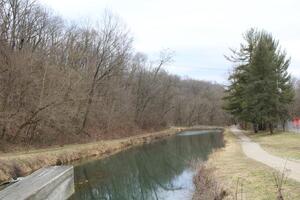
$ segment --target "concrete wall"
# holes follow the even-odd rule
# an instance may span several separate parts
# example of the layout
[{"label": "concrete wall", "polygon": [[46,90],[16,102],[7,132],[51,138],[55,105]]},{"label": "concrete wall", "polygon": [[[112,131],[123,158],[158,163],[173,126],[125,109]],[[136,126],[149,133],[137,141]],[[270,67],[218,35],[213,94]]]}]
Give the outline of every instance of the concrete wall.
[{"label": "concrete wall", "polygon": [[51,167],[43,168],[26,177],[20,181],[11,185],[0,192],[0,200],[23,200],[27,199],[32,200],[42,200],[46,199],[51,200],[63,200],[69,198],[74,192],[74,171],[73,166],[55,166]]}]

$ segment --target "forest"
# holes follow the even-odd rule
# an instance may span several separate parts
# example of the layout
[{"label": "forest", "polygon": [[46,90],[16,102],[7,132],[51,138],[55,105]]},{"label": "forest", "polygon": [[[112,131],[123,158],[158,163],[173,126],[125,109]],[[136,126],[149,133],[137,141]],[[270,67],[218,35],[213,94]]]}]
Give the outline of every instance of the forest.
[{"label": "forest", "polygon": [[10,147],[61,145],[69,143],[78,143],[107,138],[117,138],[165,128],[171,126],[189,126],[201,124],[212,125],[222,125],[228,122],[228,116],[222,109],[222,100],[225,86],[215,83],[184,78],[169,73],[163,68],[171,64],[175,54],[170,50],[161,50],[160,56],[155,59],[150,59],[143,53],[134,51],[134,39],[125,24],[108,10],[96,24],[78,24],[69,22],[56,14],[50,9],[32,0],[0,0],[0,148],[4,149]]}]

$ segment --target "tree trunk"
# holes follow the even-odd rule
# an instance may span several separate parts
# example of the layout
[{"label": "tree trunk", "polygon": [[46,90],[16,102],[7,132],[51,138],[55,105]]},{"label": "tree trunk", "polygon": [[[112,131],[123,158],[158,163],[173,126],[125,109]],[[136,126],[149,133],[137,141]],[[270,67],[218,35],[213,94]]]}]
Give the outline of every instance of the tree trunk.
[{"label": "tree trunk", "polygon": [[[92,100],[94,93],[93,91],[95,90],[92,89],[89,95],[87,105],[86,104],[86,109],[84,115],[82,124],[78,132],[76,133],[79,134],[85,131],[83,130],[85,129],[88,117],[90,111],[91,103],[92,105]],[[85,132],[88,136],[89,136],[88,132]]]},{"label": "tree trunk", "polygon": [[266,123],[264,122],[260,122],[258,126],[260,126],[257,128],[261,131],[265,131],[266,129]]},{"label": "tree trunk", "polygon": [[4,139],[6,131],[6,125],[3,125],[2,130],[1,139],[5,140]]},{"label": "tree trunk", "polygon": [[273,124],[271,123],[269,123],[269,128],[270,134],[273,134]]},{"label": "tree trunk", "polygon": [[286,120],[283,120],[282,125],[283,130],[285,133],[286,129]]},{"label": "tree trunk", "polygon": [[253,129],[254,133],[258,133],[258,127],[257,123],[253,123]]}]

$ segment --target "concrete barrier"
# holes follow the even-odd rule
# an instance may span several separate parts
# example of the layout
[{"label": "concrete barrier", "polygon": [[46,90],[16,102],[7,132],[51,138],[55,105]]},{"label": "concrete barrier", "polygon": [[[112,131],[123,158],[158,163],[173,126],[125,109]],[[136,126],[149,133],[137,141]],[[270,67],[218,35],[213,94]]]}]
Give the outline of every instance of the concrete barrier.
[{"label": "concrete barrier", "polygon": [[16,183],[9,186],[0,192],[0,200],[42,200],[46,199],[51,200],[63,200],[69,198],[74,192],[74,171],[73,166],[55,166],[51,167],[43,168],[35,172]]}]

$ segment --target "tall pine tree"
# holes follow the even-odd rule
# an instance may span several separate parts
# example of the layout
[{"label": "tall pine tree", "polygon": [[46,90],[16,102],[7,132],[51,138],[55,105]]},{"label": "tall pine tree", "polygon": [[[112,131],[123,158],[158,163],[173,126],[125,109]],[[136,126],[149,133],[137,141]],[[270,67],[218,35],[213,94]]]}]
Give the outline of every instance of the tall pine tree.
[{"label": "tall pine tree", "polygon": [[268,126],[271,133],[273,133],[274,126],[280,122],[285,122],[289,117],[288,106],[293,100],[294,94],[290,76],[287,71],[290,61],[285,52],[280,50],[279,43],[274,39],[272,35],[264,31],[257,31],[251,28],[244,36],[246,44],[241,44],[240,51],[233,51],[233,55],[228,59],[238,64],[229,78],[231,84],[228,87],[225,99],[225,109],[237,119],[237,120],[252,123],[255,133],[259,129],[264,129]]}]

